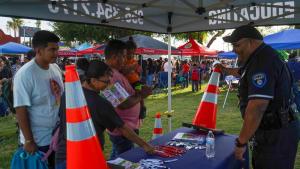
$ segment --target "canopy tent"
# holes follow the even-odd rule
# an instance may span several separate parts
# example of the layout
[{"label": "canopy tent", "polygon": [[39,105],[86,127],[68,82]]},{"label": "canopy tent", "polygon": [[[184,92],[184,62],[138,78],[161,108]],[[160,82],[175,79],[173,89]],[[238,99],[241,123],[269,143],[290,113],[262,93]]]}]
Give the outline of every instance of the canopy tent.
[{"label": "canopy tent", "polygon": [[264,37],[264,41],[265,43],[270,45],[275,49],[282,49],[286,50],[295,49],[300,49],[300,29],[289,29],[291,30],[286,30],[276,33],[269,35]]},{"label": "canopy tent", "polygon": [[59,21],[63,21],[103,25],[133,29],[137,30],[164,33],[170,33],[189,32],[203,30],[210,30],[234,28],[240,25],[252,22],[256,25],[272,25],[295,24],[300,23],[299,11],[300,1],[290,0],[198,0],[129,0],[115,0],[103,1],[87,0],[83,1],[71,0],[60,1],[56,0],[47,1],[43,0],[10,0],[0,2],[0,15],[5,16],[32,18]]},{"label": "canopy tent", "polygon": [[[273,48],[277,50],[287,50],[296,49],[300,49],[300,29],[290,29],[288,30],[284,30],[280,32],[268,35],[263,38],[264,42],[269,45]],[[219,53],[218,56],[220,58],[224,58],[233,59],[237,57],[237,55],[233,52],[225,52],[223,53]],[[280,51],[278,52],[283,56],[285,54]]]},{"label": "canopy tent", "polygon": [[[157,55],[167,55],[168,53],[168,44],[165,43],[155,39],[149,36],[137,34],[135,35],[127,36],[119,39],[125,42],[129,40],[129,37],[132,37],[137,46],[136,54],[140,54]],[[177,54],[178,52],[175,47],[171,47],[172,52],[173,54]]]},{"label": "canopy tent", "polygon": [[178,47],[177,49],[180,50],[181,54],[181,55],[198,56],[213,56],[218,54],[216,50],[213,50],[206,47],[202,45],[197,42],[192,38],[189,38],[189,41],[183,45]]},{"label": "canopy tent", "polygon": [[96,45],[96,46],[85,49],[77,52],[77,54],[81,56],[81,55],[94,54],[103,54],[104,52],[104,51],[101,47],[104,45]]},{"label": "canopy tent", "polygon": [[223,59],[236,59],[237,56],[235,52],[223,52],[218,54],[218,58]]},{"label": "canopy tent", "polygon": [[66,48],[61,48],[61,46],[58,52],[58,56],[61,57],[68,57],[77,56],[77,50],[76,49]]},{"label": "canopy tent", "polygon": [[[165,43],[155,39],[149,36],[137,34],[135,35],[131,35],[118,39],[125,42],[129,40],[130,37],[132,37],[137,46],[137,48],[135,52],[137,54],[157,55],[167,55],[168,53],[168,44]],[[175,47],[171,47],[172,51],[172,54],[180,54],[178,50],[177,51]],[[98,48],[99,52],[101,52],[102,55],[106,45],[106,44]]]},{"label": "canopy tent", "polygon": [[92,47],[92,45],[90,44],[91,43],[85,42],[81,44],[80,45],[75,47],[75,49],[79,51],[87,49]]},{"label": "canopy tent", "polygon": [[[262,25],[300,24],[299,9],[300,1],[290,0],[201,0],[197,1],[193,0],[123,0],[98,1],[90,0],[83,1],[67,0],[61,1],[55,0],[51,1],[39,0],[11,0],[0,2],[0,16],[5,16],[31,18],[58,21],[62,21],[102,25],[125,28],[129,29],[162,33],[168,33],[168,64],[171,65],[171,33],[188,32],[206,30],[211,30],[233,28],[246,24],[251,23],[255,26]],[[171,113],[171,66],[169,66],[168,75],[168,112]],[[169,129],[171,128],[169,123]]]},{"label": "canopy tent", "polygon": [[0,46],[0,54],[24,54],[31,50],[31,48],[24,45],[13,42],[9,42],[5,44]]}]

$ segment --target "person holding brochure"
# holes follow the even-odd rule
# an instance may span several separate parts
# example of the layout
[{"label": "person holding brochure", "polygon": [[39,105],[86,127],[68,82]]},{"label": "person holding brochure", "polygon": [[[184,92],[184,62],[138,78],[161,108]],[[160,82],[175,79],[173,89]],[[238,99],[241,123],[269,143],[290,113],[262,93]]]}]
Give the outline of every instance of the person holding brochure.
[{"label": "person holding brochure", "polygon": [[[115,111],[111,103],[101,96],[99,94],[100,91],[105,89],[110,83],[110,79],[112,72],[108,65],[101,61],[97,60],[94,60],[89,63],[87,70],[84,70],[85,74],[85,80],[82,82],[83,90],[87,103],[96,131],[98,137],[100,141],[103,150],[104,146],[104,132],[107,128],[110,132],[115,130],[121,133],[122,136],[143,148],[147,153],[154,153],[154,148],[149,144],[139,137],[118,115]],[[56,153],[56,169],[62,169],[66,168],[66,114],[65,99],[62,99],[60,110],[60,131],[58,145],[58,150]]]},{"label": "person holding brochure", "polygon": [[[127,54],[126,45],[125,43],[119,40],[112,40],[108,42],[108,43],[105,49],[105,55],[106,63],[111,67],[112,71],[112,78],[111,80],[112,84],[119,83],[126,91],[130,96],[123,102],[114,109],[120,117],[125,123],[130,128],[138,134],[140,126],[140,121],[139,117],[140,113],[140,102],[145,98],[149,96],[152,92],[150,88],[143,86],[141,90],[139,91],[134,90],[132,86],[129,82],[127,78],[120,72],[123,68],[125,66],[124,61]],[[113,149],[111,155],[111,159],[113,159],[118,155],[134,147],[133,142],[122,136],[122,134],[117,130],[109,131],[110,140],[112,141],[113,145]]]}]

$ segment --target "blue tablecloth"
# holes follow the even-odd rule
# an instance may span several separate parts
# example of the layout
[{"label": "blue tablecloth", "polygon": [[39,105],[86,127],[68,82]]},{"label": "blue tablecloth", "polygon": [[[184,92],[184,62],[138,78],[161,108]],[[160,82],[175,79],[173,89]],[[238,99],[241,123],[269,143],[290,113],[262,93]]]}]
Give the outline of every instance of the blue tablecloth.
[{"label": "blue tablecloth", "polygon": [[[175,157],[179,160],[169,163],[165,164],[172,169],[241,169],[239,168],[249,169],[249,158],[248,153],[245,153],[245,162],[243,163],[239,161],[234,159],[234,141],[237,136],[231,135],[216,135],[215,148],[216,154],[214,158],[208,160],[205,155],[205,149],[201,150],[190,150],[181,156]],[[133,162],[138,162],[142,159],[153,158],[165,160],[173,159],[175,158],[162,158],[158,156],[148,155],[140,148],[138,147],[124,153],[119,156]],[[188,128],[180,128],[169,133],[150,142],[153,145],[163,145],[167,142],[171,140],[176,134],[176,133],[183,132],[195,133],[198,131]]]}]

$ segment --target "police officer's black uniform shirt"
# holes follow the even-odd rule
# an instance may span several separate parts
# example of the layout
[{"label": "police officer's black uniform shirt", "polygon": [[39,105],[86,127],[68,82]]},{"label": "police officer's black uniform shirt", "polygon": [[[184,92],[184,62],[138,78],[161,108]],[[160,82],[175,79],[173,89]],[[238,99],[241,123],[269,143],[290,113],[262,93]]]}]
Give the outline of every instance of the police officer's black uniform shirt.
[{"label": "police officer's black uniform shirt", "polygon": [[256,99],[263,99],[270,100],[269,104],[263,118],[269,113],[273,112],[281,107],[283,102],[288,102],[289,95],[291,83],[286,71],[284,67],[284,62],[280,60],[275,50],[269,46],[263,43],[253,52],[244,66],[240,70],[241,77],[240,82],[239,94],[240,100],[240,110],[243,117],[249,100]]},{"label": "police officer's black uniform shirt", "polygon": [[[84,94],[91,117],[98,137],[102,147],[103,149],[104,139],[104,130],[106,129],[113,130],[121,127],[125,124],[124,123],[120,117],[118,116],[110,102],[103,98],[96,92],[88,89],[82,88],[84,93]],[[65,98],[63,94],[59,112],[60,116],[60,129],[58,146],[58,150],[55,157],[56,159],[56,163],[62,162],[62,161],[66,160],[66,121],[65,102]]]}]

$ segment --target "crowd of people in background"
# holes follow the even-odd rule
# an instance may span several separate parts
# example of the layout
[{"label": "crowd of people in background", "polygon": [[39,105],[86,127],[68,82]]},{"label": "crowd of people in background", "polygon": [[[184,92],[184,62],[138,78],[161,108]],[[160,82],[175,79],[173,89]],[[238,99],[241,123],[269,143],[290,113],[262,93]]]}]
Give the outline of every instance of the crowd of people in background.
[{"label": "crowd of people in background", "polygon": [[[195,92],[201,90],[201,83],[208,80],[212,71],[212,63],[217,59],[203,59],[202,57],[200,61],[193,61],[189,59],[184,59],[172,58],[171,63],[172,86],[179,86],[182,88],[188,88],[190,83],[192,86],[192,91]],[[22,60],[20,56],[0,56],[0,85],[1,90],[0,105],[0,116],[4,116],[14,111],[12,104],[12,91],[11,89],[12,79],[16,73],[21,67],[32,59],[35,55],[34,51],[30,50]],[[157,87],[159,82],[159,73],[168,73],[168,59],[160,57],[159,59],[148,58],[144,59],[142,55],[139,55],[132,58],[132,60],[135,60],[135,64],[127,63],[128,64],[135,65],[134,68],[138,74],[138,81],[144,84],[153,88]],[[65,70],[65,65],[74,64],[78,59],[58,58],[56,62],[59,66],[61,70]],[[223,59],[219,61],[228,67],[236,67],[237,65],[236,60],[228,59]],[[222,72],[220,85],[226,84],[225,79],[226,74]],[[99,58],[94,57],[86,60],[96,60],[105,61],[105,59],[98,57]],[[290,55],[291,60],[295,60],[295,52]]]},{"label": "crowd of people in background", "polygon": [[32,50],[27,53],[27,54],[23,59],[21,62],[21,57],[17,56],[8,56],[10,57],[2,56],[0,58],[0,95],[1,93],[0,100],[0,117],[3,116],[7,115],[11,112],[15,112],[14,111],[12,103],[13,96],[12,95],[12,80],[14,76],[19,69],[33,58],[35,54],[33,50]]}]

